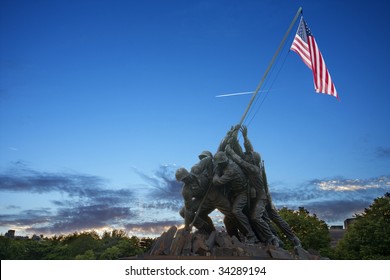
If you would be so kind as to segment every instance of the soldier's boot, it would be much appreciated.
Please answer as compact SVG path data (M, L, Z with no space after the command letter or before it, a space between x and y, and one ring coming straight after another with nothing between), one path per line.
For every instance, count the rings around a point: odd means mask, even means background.
M274 237L271 238L266 241L267 246L268 245L272 245L276 247L280 247L279 239L278 238L274 236Z
M291 240L294 245L294 247L302 247L301 243L298 237L295 237Z
M258 242L258 240L255 235L256 234L251 235L253 234L249 235L248 236L247 234L245 243L250 244L256 244L254 243Z

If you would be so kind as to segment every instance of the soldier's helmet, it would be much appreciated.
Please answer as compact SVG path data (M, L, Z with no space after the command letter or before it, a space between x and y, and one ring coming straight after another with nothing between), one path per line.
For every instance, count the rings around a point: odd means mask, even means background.
M206 157L212 157L212 153L209 151L203 151L203 152L198 155L200 156L198 156L200 160Z
M216 153L214 157L214 162L216 165L226 163L228 162L228 158L225 152L221 151L220 151Z
M175 174L175 176L177 181L181 181L191 175L190 174L187 170L188 169L182 168L178 168Z

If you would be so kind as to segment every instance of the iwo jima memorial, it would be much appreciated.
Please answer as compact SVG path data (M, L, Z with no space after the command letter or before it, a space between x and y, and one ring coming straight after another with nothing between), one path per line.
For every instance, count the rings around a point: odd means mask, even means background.
M324 259L320 256L311 254L302 247L299 237L295 234L290 226L278 213L273 203L269 189L264 162L259 154L254 148L248 136L248 129L243 123L249 110L274 62L285 42L289 33L302 12L302 8L299 8L285 35L255 91L239 123L231 127L221 141L216 152L204 151L200 153L198 162L189 169L183 168L178 168L175 174L176 180L183 183L182 194L184 205L179 214L184 218L184 227L178 228L174 225L156 239L149 251L136 258L147 259L278 259ZM338 96L314 39L302 15L291 49L296 52L313 72L316 91L338 97ZM217 230L209 215L217 208L223 215L224 230ZM289 239L293 246L293 250L284 250L284 246L277 233L275 226ZM239 142L239 134L243 139L243 148ZM322 67L322 71L318 71L317 67ZM322 65L317 65L319 60Z

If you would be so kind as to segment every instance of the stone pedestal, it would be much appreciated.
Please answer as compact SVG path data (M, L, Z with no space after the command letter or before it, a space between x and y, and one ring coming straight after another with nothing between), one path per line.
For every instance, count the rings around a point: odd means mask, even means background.
M147 253L137 258L154 259L243 259L251 259L298 260L308 260L321 259L320 256L313 255L300 247L296 247L293 252L288 251L281 248L270 245L266 246L260 243L256 244L247 244L241 241L235 236L231 237L225 232L221 232L213 231L210 235L206 235L199 233L192 233L188 232L183 229L178 229L173 225L168 231L163 233L154 243L151 249Z

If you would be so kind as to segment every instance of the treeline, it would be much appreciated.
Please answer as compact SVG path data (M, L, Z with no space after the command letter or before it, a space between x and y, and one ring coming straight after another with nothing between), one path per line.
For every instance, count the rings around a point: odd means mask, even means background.
M27 239L23 238L11 238L4 236L0 236L0 259L5 260L98 260L111 260L134 256L143 253L149 249L154 240L151 238L140 238L133 236L129 238L125 231L121 230L114 230L111 232L104 232L101 237L94 231L88 232L74 233L69 235L65 235Z
M349 227L344 236L337 245L337 246L333 252L332 258L335 259L360 260L390 260L390 193L386 193L384 196L376 198L373 203L360 214L356 215L356 218L353 224Z
M315 214L311 215L306 209L300 208L297 210L290 210L285 208L279 209L279 214L290 224L297 235L301 240L303 248L311 250L315 250L323 256L336 260L390 260L390 193L385 193L384 196L374 199L373 203L360 214L355 214L354 222L349 226L342 238L334 248L329 245L331 240L328 227L324 221L319 220ZM291 244L288 244L288 240L282 236L282 240L291 248Z
M310 214L303 206L297 210L292 210L285 208L280 209L279 213L292 228L301 241L303 248L316 252L322 256L337 260L358 260L381 259L390 260L390 193L386 193L384 196L376 198L371 205L360 214L356 214L353 224L349 226L342 238L334 248L330 246L331 240L328 225L314 214ZM5 260L19 259L24 260L70 260L74 259L107 260L126 258L144 253L151 247L155 239L149 238L128 237L127 233L122 230L114 230L110 232L106 232L101 236L93 231L44 238L22 239L0 236L0 259ZM284 243L284 249L293 250L293 244L279 231L279 235Z

